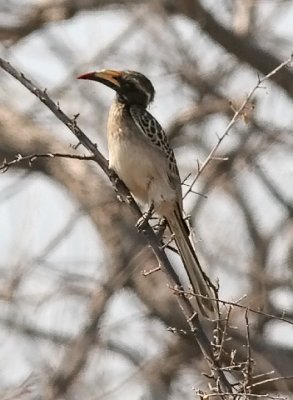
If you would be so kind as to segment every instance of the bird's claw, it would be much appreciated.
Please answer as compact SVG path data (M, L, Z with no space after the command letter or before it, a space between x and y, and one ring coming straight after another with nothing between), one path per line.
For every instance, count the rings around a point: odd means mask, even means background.
M142 217L140 218L139 219L136 224L136 227L139 232L143 231L146 227L150 218L151 218L152 214L153 214L154 206L152 203L147 212L143 213Z

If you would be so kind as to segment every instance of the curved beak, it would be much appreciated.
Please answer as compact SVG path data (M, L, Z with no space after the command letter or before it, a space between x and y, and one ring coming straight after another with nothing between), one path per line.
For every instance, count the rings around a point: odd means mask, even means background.
M120 87L120 84L118 80L122 73L121 71L112 70L108 69L110 70L104 70L86 73L81 75L76 78L79 79L85 79L97 81L117 91Z

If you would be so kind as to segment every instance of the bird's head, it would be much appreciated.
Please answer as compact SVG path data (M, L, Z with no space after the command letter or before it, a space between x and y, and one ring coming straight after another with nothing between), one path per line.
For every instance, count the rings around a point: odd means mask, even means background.
M100 70L102 71L91 72L78 76L78 79L87 79L100 82L116 91L120 100L129 105L140 105L146 108L153 99L155 94L155 91L153 86L149 79L139 72L126 70L125 71L107 70Z

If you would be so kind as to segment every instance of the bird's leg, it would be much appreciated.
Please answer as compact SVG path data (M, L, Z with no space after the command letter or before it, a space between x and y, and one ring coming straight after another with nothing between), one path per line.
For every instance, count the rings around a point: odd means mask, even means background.
M163 242L163 236L167 226L167 222L165 218L160 218L160 220L158 222L153 228L157 237L158 237L161 242Z
M154 209L154 204L152 201L151 204L147 212L143 213L142 217L137 221L136 226L139 232L145 229L146 226L153 213Z

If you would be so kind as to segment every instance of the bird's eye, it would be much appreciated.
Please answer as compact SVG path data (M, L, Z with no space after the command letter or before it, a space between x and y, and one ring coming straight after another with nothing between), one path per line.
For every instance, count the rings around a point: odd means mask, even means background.
M131 82L126 81L124 84L124 87L127 89L131 89L133 86Z

